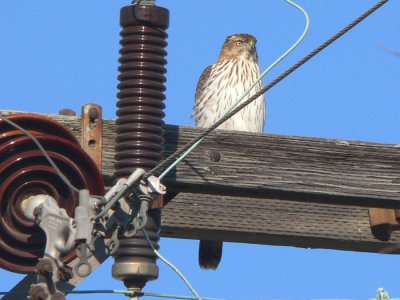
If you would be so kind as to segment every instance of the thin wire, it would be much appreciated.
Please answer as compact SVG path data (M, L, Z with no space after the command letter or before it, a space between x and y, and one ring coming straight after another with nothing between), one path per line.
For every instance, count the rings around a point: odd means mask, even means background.
M174 271L178 274L188 287L191 291L195 297L196 300L204 300L207 298L201 298L197 292L193 287L189 281L179 269L171 262L160 254L155 248L153 244L149 238L146 230L143 228L142 230L147 241L150 246L154 252L157 256L159 258L166 264Z
M169 294L158 293L144 292L138 292L126 290L79 290L77 291L69 291L64 293L71 294L120 294L129 296L133 296L138 295L141 297L143 296L148 297L156 297L160 298L179 299L195 300L199 299L191 296L185 296ZM12 295L10 294L16 295L20 294L25 296L26 292L0 292L0 295ZM221 300L223 299L211 298L202 298L202 300Z
M198 298L187 296L170 295L164 294L146 293L144 293L144 296L155 297L163 298L180 299L184 299L195 300L200 299ZM203 300L221 300L223 299L211 298L200 298Z
M160 172L167 166L179 157L188 151L190 152L193 149L200 143L202 139L228 119L270 89L289 75L317 54L335 41L354 27L389 1L390 0L381 0L375 5L352 22L312 51L291 67L284 72L245 101L240 104L218 121L211 126L207 128L200 134L187 143L179 150L172 154L144 175L144 179L150 176Z
M29 137L36 145L43 154L49 163L56 171L62 180L72 189L76 192L79 193L79 189L76 188L62 172L57 166L48 154L44 147L41 144L35 136L34 136L26 130L14 122L8 119L0 113L0 120L2 120L15 128L19 130Z
M286 0L289 4L293 6L302 12L305 18L305 27L302 33L295 43L278 58L267 68L265 69L255 81L235 102L222 116L220 119L224 118L228 114L240 103L243 101L243 100L263 78L269 72L286 57L303 41L309 30L310 26L310 18L306 10L291 0ZM190 153L202 142L203 138L195 143L189 148L166 169L159 177L161 179L171 170L178 164Z

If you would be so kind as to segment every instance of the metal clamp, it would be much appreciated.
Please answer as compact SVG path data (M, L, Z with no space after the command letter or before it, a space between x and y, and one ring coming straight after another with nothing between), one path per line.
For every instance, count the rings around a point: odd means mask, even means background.
M133 219L131 223L130 221L125 228L124 235L126 237L133 237L140 230L146 226L147 220L147 213L149 205L149 204L152 200L149 196L143 195L138 196L138 198L140 202L140 207L136 215ZM128 230L129 227L133 227L132 229Z
M44 255L53 258L57 263L57 265L63 265L59 258L63 254L69 252L74 247L75 243L74 241L75 231L72 220L67 214L65 210L59 207L56 201L51 196L45 195L38 195L27 198L27 207L25 214L28 218L36 222L41 229L45 232L46 238L46 245Z

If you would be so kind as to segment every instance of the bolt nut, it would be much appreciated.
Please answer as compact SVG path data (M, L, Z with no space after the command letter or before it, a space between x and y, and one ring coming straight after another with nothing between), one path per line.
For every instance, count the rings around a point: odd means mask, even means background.
M48 294L45 289L41 286L32 286L30 290L30 299L33 300L47 300L48 296Z
M221 160L222 156L220 152L215 150L210 150L208 153L208 154L210 161L215 162L219 162Z
M43 259L39 261L36 266L37 272L39 274L44 276L48 275L53 272L53 267L51 263L48 259Z
M33 216L35 217L39 217L37 216L41 215L42 211L42 207L36 207L33 211Z
M89 116L89 118L93 121L97 119L98 117L99 119L99 112L96 108L92 107L93 108L90 108L88 112Z
M50 300L66 300L66 298L64 294L58 291L59 292L57 292L53 295L50 297Z
M74 272L73 274L72 268L66 265L64 266L59 268L58 274L58 278L62 281L68 281L74 277Z

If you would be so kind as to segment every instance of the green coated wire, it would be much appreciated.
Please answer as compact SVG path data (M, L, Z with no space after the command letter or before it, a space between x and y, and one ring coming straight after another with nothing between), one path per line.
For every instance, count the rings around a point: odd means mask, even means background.
M201 298L197 292L193 287L189 281L179 269L172 263L167 259L160 254L155 248L153 244L149 238L147 233L145 229L143 228L142 230L147 241L150 246L154 252L157 256L159 258L166 264L174 271L178 274L188 287L196 298L194 299L199 300L204 300L207 298Z
M200 299L188 296L170 295L164 294L146 293L144 293L144 296L158 297L161 298L180 299L184 299L195 300ZM203 300L221 300L223 299L211 298L201 298Z
M252 85L245 92L221 117L220 120L224 117L229 113L246 97L259 81L278 64L296 48L304 39L308 32L310 27L310 18L306 10L302 7L294 2L290 0L286 0L289 4L293 6L302 12L305 18L305 27L301 35L293 45L277 59L266 69L265 69ZM159 179L162 179L172 169L178 164L192 151L202 142L203 138L198 141L194 144L185 152L178 158L167 168L160 174Z
M83 290L79 291L72 291L67 293L70 294L121 294L131 296L135 296L136 294L140 295L141 298L143 296L148 297L167 298L170 299L181 299L196 300L199 298L195 298L190 296L186 296L167 294L160 293L142 292L138 293L133 291L125 290ZM221 300L223 299L209 298L202 298L202 300Z
M199 299L191 296L185 296L169 294L157 293L145 292L135 293L134 291L124 290L79 290L77 291L70 291L65 293L70 294L120 294L130 296L135 296L136 294L140 295L140 297L144 296L145 297L150 297L163 298L174 299L193 300L197 300ZM27 293L25 292L0 292L0 295L7 295L11 294L18 295L24 295ZM211 298L200 298L203 300L221 300L223 299Z

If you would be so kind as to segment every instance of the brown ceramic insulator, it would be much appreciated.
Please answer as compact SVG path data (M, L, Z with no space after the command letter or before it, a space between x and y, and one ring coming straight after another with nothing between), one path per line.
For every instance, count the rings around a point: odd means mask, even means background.
M166 9L152 5L133 5L121 8L121 42L119 76L119 89L117 107L117 133L115 151L115 178L128 177L137 168L151 169L162 160L164 123L165 76L167 36L166 30L169 22L169 13ZM157 258L143 235L142 230L133 237L121 239L119 247L114 256L115 260L112 273L115 278L122 280L129 290L141 290L148 281L158 278L158 267L156 263ZM154 245L158 248L159 237L158 233L160 214L160 210L154 209L148 213L146 229Z
M165 90L166 57L167 35L166 31L169 21L169 15L168 10L154 5L131 5L121 9L121 42L119 76L119 89L117 107L117 124L115 177L128 177L136 167L146 168L152 168L162 159L163 145L163 126Z
M153 250L149 246L147 241L144 236L142 231L139 231L136 235L128 239L121 239L117 254L115 257L115 262L112 268L112 275L115 279L122 280L127 288L133 290L141 290L145 285L147 281L157 279L159 274L159 270L156 264L157 257ZM153 218L149 218L145 228L150 240L155 248L159 249L158 243L159 239L158 231L158 227Z
M33 222L25 217L23 210L24 199L33 195L43 194L52 196L58 203L60 207L64 208L69 216L73 216L75 208L78 204L78 195L60 177L56 171L50 165L42 153L29 137L5 123L0 121L0 267L16 273L34 273L39 258L43 256L45 244L45 236L41 229ZM72 133L65 127L51 119L33 114L17 114L7 117L33 134L46 150L50 157L74 186L79 189L85 188L95 195L104 195L104 186L101 174L93 161L82 149ZM72 251L62 259L66 262L72 260L75 256L75 251Z

